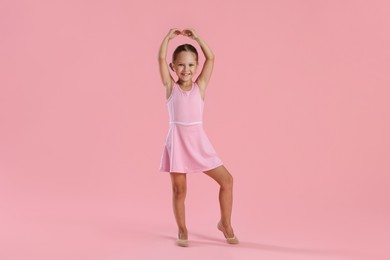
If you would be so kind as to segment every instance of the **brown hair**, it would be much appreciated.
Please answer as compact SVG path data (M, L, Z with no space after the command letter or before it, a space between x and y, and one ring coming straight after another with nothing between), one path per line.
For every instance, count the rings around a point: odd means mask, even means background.
M196 58L196 62L198 62L198 53L196 49L193 45L189 44L183 44L178 46L173 53L172 60L174 63L179 53L185 51L191 52L195 54ZM172 63L168 64L170 65L171 69L173 69Z

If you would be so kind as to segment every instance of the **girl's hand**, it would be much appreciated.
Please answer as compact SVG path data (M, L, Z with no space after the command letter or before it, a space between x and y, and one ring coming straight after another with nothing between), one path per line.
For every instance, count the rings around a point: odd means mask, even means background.
M197 33L196 33L194 29L185 29L180 33L183 35L195 40L199 37Z
M168 32L167 36L169 40L172 39L178 35L182 34L181 33L181 31L179 29L175 28L171 29L170 28L169 34Z

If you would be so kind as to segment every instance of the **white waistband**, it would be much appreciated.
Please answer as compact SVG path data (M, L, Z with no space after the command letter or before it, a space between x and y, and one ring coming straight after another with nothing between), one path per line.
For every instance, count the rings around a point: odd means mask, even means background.
M187 122L173 121L168 122L171 124L176 124L187 125L202 124L202 121Z

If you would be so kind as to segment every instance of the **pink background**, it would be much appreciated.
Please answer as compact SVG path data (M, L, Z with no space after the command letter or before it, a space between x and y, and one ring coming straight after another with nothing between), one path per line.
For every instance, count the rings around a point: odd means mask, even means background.
M270 1L120 1L116 0L88 1L20 1L2 0L0 7L0 259L284 259L389 259L390 223L390 162L390 76L390 3L384 0L354 1ZM236 233L242 242L239 246L227 246L215 226L219 217L218 186L204 174L188 175L187 220L192 246L187 249L175 247L176 228L171 207L171 191L169 175L158 172L163 143L168 129L168 115L165 105L165 92L158 73L157 52L162 39L171 27L194 27L216 54L215 70L206 95L204 127L216 150L235 179L233 223ZM171 41L168 56L179 43L194 41L181 37Z

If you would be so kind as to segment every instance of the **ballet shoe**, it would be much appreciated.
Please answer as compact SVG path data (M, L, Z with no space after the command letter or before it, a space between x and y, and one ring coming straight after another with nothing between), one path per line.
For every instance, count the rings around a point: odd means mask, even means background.
M227 237L227 235L226 231L223 226L221 222L219 222L217 226L217 227L224 235L228 244L238 244L239 242L238 238L234 235L232 236L234 237Z
M176 241L176 245L182 247L188 247L188 239L183 239L181 238L181 234L180 232L179 237Z
M177 239L176 241L176 245L182 247L188 247L188 240L186 239Z

